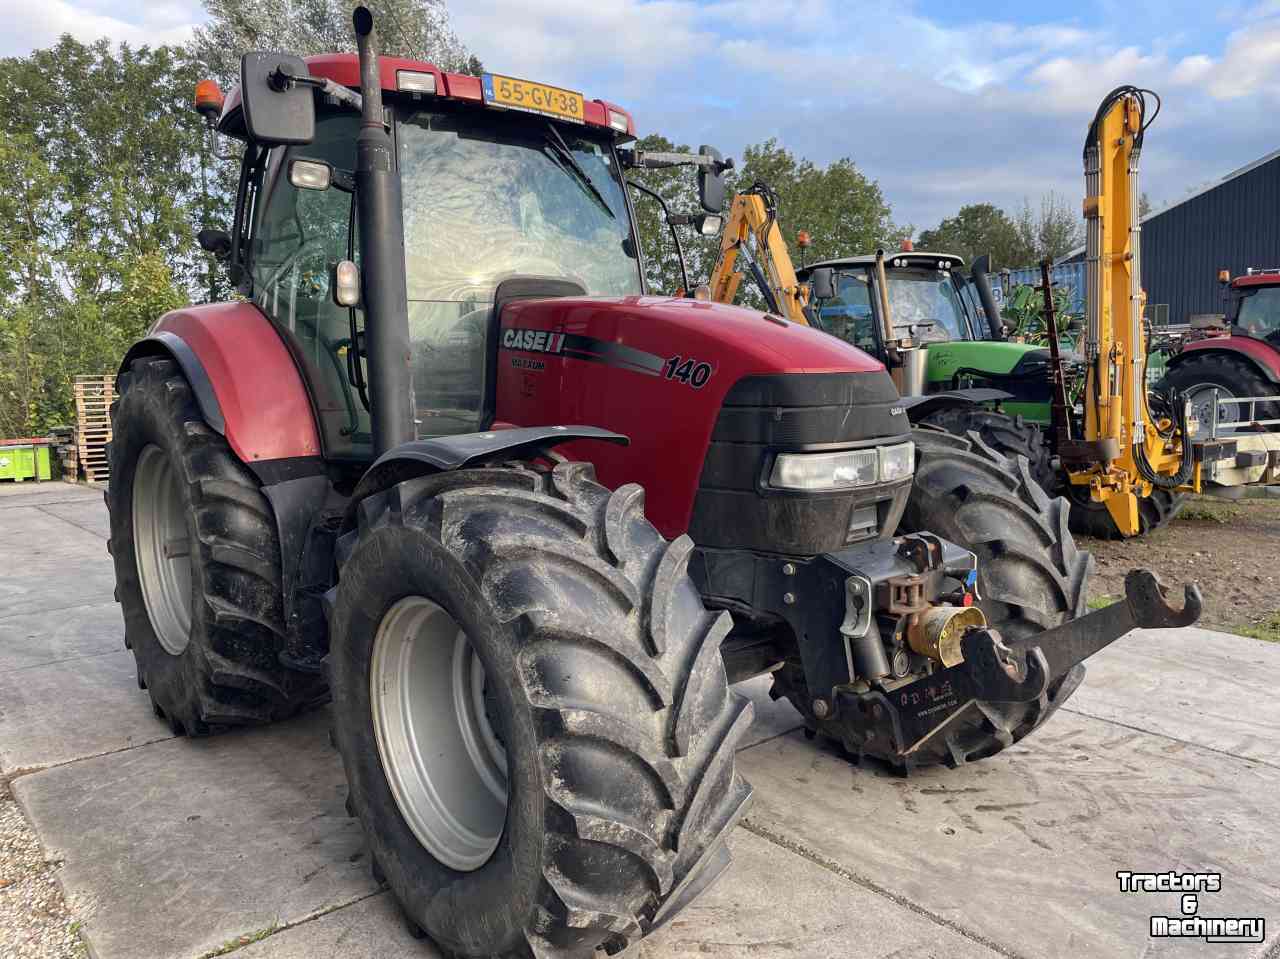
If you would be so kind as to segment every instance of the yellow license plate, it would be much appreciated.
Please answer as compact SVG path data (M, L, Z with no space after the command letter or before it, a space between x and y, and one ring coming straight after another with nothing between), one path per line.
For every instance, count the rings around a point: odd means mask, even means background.
M584 97L579 93L547 85L494 74L483 74L482 85L485 102L499 107L547 115L580 123L584 122Z

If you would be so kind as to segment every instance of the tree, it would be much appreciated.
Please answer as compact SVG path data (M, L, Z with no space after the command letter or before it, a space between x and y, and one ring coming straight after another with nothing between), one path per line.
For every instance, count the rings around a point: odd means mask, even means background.
M9 435L33 433L71 420L71 377L114 369L126 344L141 335L162 311L187 298L184 290L199 282L204 259L193 243L193 208L198 192L200 121L189 108L188 95L194 81L194 66L180 49L113 47L105 40L87 46L65 35L55 47L0 61L0 215L9 227L0 242L0 432Z
M762 143L746 147L737 181L739 187L747 187L757 181L765 182L777 194L779 202L778 222L793 259L800 262L797 234L802 229L810 233L812 244L803 256L809 261L866 252L886 244L896 245L910 231L895 226L890 219L890 209L877 184L859 171L851 159L844 157L821 168L805 158L798 158L771 138Z
M992 268L1024 266L1033 261L1034 245L1025 237L1017 224L1000 209L989 203L962 206L955 216L945 219L935 228L921 232L916 245L922 250L960 255L968 262L981 255L990 254Z
M890 211L876 183L866 178L847 157L822 168L780 146L775 138L745 148L741 165L725 174L729 195L759 182L767 184L778 198L778 226L798 267L802 255L809 262L845 254L863 252L897 240L911 231L892 225ZM682 286L674 244L655 201L633 194L649 287L656 292L670 293ZM673 213L700 212L694 175L689 168L632 171L631 178L660 193ZM679 228L684 245L691 286L707 282L718 257L720 237L699 237L686 228ZM641 150L689 152L690 148L653 135L637 142ZM739 294L745 304L759 306L761 302L752 283L742 283ZM800 229L810 232L813 246L802 252L796 242Z
M1034 264L1045 258L1057 260L1084 243L1083 219L1078 209L1065 198L1055 192L1051 191L1042 195L1038 215L1033 214L1029 203L1025 199L1018 218L1018 231L1023 243L1031 249L1031 256L1024 264L1007 264L1013 266Z
M671 294L685 286L679 268L679 260L672 236L657 202L643 192L632 189L631 193L645 266L647 287L655 293ZM697 194L695 173L688 166L665 169L629 171L628 178L659 194L673 214L701 213ZM703 237L687 227L677 227L685 253L689 285L693 287L706 281L714 265L719 243L718 237ZM657 134L639 139L635 145L636 150L656 152L693 152L687 144L676 144Z
M349 0L203 0L210 22L196 29L192 46L196 57L215 78L228 83L238 78L241 54L253 50L282 50L301 55L355 50L351 14L355 4ZM376 23L381 54L431 61L443 69L475 75L484 70L479 60L466 49L452 30L445 0L366 0Z

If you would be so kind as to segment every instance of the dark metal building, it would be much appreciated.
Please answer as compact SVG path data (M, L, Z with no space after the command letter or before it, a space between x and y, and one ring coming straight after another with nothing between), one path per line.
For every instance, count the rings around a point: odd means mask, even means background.
M1148 295L1148 315L1160 323L1185 324L1191 315L1223 312L1223 299L1217 276L1220 269L1228 269L1233 277L1250 268L1280 268L1280 149L1165 208L1147 215L1142 221L1142 280ZM1084 260L1083 247L1064 258L1064 263Z

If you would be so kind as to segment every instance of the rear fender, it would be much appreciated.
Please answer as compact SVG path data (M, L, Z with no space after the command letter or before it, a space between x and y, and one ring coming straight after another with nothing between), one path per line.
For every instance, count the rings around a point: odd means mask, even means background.
M239 459L258 472L258 462L320 456L321 446L314 412L305 384L281 336L254 304L236 302L187 307L165 314L147 336L130 348L118 372L124 373L135 358L148 355L168 355L179 365L190 384L202 414L209 427L224 436Z
M1223 338L1213 338L1195 341L1185 345L1182 350L1168 361L1167 368L1174 369L1194 356L1216 354L1226 357L1240 358L1250 363L1264 378L1273 383L1280 384L1280 351L1265 342L1246 336L1230 336Z

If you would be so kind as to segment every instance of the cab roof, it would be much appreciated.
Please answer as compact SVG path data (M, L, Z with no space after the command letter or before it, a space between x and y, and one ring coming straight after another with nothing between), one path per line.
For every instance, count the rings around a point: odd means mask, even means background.
M424 102L437 99L472 102L479 106L485 106L480 77L447 72L428 62L380 55L379 62L382 88L387 94L409 96ZM312 76L324 78L358 91L360 86L359 61L355 53L331 53L308 56L303 58ZM600 99L588 99L583 95L584 124L609 130L622 140L636 137L634 121L629 111L611 102ZM239 84L226 97L218 127L221 132L241 138L245 136ZM399 93L399 76L403 72L434 75L436 93ZM628 129L624 133L610 125L610 111L625 115Z
M885 268L946 269L950 270L963 269L964 261L962 257L953 254L913 251L885 253ZM809 264L797 272L802 279L816 268L823 267L842 268L874 266L877 258L873 255L859 255L855 256L836 258Z

